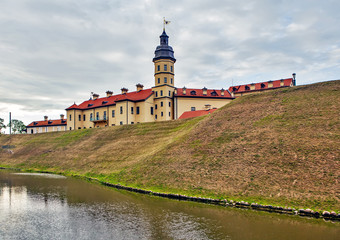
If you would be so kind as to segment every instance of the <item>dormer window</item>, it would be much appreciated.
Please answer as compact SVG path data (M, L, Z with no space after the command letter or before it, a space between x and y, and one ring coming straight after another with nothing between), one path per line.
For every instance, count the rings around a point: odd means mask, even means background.
M50 120L49 119L48 124L52 124L52 121Z
M88 108L89 107L93 106L93 104L88 104Z
M265 84L263 83L261 83L261 89L265 88Z
M190 94L192 95L196 95L196 91L191 91Z
M211 94L211 96L217 96L217 92L215 91L214 90Z
M245 86L245 90L250 90L250 87L249 86Z
M238 90L237 89L236 87L233 87L233 90L234 92Z
M32 124L36 125L39 123L35 122Z
M108 101L103 101L102 104L103 105L108 103Z
M203 90L203 95L207 95L207 88L205 87L201 90Z

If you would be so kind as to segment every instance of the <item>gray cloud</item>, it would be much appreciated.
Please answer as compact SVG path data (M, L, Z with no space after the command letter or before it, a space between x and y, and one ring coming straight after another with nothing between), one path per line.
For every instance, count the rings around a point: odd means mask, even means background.
M340 70L340 34L338 30L340 3L336 1L271 1L267 0L250 1L188 0L184 1L146 0L117 1L107 0L100 1L90 0L23 0L17 1L1 0L0 27L0 117L5 118L9 111L13 111L27 123L49 112L56 115L74 102L79 103L88 98L91 91L102 94L107 90L112 90L117 93L123 85L133 91L137 82L143 83L147 87L153 86L153 54L161 33L163 15L173 22L166 28L177 59L176 68L176 86L220 88L227 88L231 83L238 84L290 77L292 72L297 72L298 85L339 78Z

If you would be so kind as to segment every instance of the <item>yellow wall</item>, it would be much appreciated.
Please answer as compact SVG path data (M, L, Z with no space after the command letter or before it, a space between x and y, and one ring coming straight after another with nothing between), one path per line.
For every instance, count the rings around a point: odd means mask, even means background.
M185 111L191 111L191 107L195 107L196 110L204 110L206 104L210 104L212 108L219 108L230 102L232 99L219 99L199 98L177 97L175 99L175 103L173 97L174 88L164 85L165 86L154 87L153 90L159 92L163 89L163 97L159 93L157 98L154 94L144 101L137 102L125 101L117 102L116 105L85 110L68 110L67 113L68 121L67 126L67 130L113 126L129 124L134 124L143 122L166 121L179 118ZM104 117L104 111L106 111L106 120L101 121L96 121L97 113L99 114L99 119L102 120ZM90 120L90 115L92 112L94 122ZM112 118L112 110L115 110L115 116ZM151 106L153 109L153 115L151 115ZM137 114L137 107L139 107L139 114ZM120 111L121 106L123 111L121 115ZM79 115L81 116L81 120L79 122ZM133 106L133 113L130 111ZM85 121L82 119L85 114ZM171 96L169 98L169 90Z
M81 122L78 121L78 115L81 114L82 114L82 110L67 110L67 130L72 130L77 129L82 126Z
M127 108L128 101L122 101L124 102L120 102L116 103L116 125L123 125L127 124L126 112ZM122 106L122 111L123 111L121 115L120 109Z
M67 110L67 116L72 120L68 121L67 130L81 129L86 128L92 128L112 126L122 125L129 124L134 124L142 122L150 122L155 121L155 108L152 116L151 113L151 107L154 107L154 100L153 95L144 101L137 102L125 101L117 102L116 105L85 110ZM112 116L112 110L116 111L113 118ZM106 110L106 120L104 120L104 113ZM139 107L139 114L137 114L137 107ZM97 112L99 118L99 122L97 119ZM122 106L122 115L120 110ZM93 119L90 118L91 114L92 114ZM81 116L80 121L79 120L79 115ZM164 119L168 121L168 118ZM85 122L84 119L84 114L85 116Z
M153 116L152 114L151 116L151 107L155 108L154 107L154 95L152 95L152 96L145 100L146 101L140 102L138 103L140 107L141 114L140 115L136 120L138 122L151 122L155 121L155 111Z
M31 130L33 130L33 134L40 133L52 132L61 131L66 131L66 126L43 126L41 127L31 127L27 128L27 134L32 134Z
M174 86L174 63L172 60L168 59L159 59L161 60L156 60L154 63L155 82L155 86L166 84L173 86ZM167 82L165 84L164 80L165 76L167 78ZM164 70L164 65L167 65L167 70ZM158 82L158 77L160 80L159 84ZM158 71L158 67L159 65L159 69ZM172 72L171 70L172 67ZM172 78L172 83L171 81Z
M92 120L93 127L97 128L98 127L103 127L108 126L109 122L109 106L105 107L102 107L93 109L93 122ZM104 111L107 114L105 115L104 116ZM97 113L98 115L98 120L97 117Z

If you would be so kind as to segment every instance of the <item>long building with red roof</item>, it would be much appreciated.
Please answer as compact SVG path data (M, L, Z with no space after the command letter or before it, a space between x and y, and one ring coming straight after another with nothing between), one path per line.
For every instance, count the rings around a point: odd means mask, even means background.
M296 81L295 78L296 74L294 72L292 78L281 79L279 80L272 80L265 82L247 84L243 85L233 86L229 87L229 92L235 97L237 97L253 93L256 93L280 88L291 87L296 85Z
M60 119L56 119L52 120L48 119L48 116L44 116L44 120L38 121L34 121L28 125L26 126L26 130L27 134L31 134L42 133L60 131L66 131L67 129L67 120L65 119L63 114L61 114L60 117Z

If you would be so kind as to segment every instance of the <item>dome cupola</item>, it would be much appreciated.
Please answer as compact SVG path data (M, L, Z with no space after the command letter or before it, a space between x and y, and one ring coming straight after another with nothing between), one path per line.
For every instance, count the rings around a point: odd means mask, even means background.
M154 61L161 59L170 59L175 62L176 62L176 59L174 57L174 52L172 47L168 45L168 38L169 38L164 29L163 32L160 37L160 45L158 46L157 47L155 51L155 57L153 58L153 62Z

